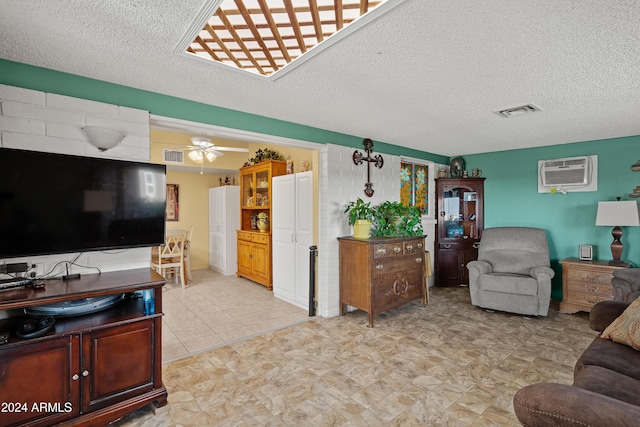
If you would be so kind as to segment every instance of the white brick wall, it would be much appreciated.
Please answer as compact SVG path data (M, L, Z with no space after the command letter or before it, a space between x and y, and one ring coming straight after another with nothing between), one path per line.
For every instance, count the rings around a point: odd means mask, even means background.
M367 163L359 165L353 163L352 156L355 149L331 144L327 144L321 151L320 162L320 229L318 253L318 297L319 301L318 314L325 317L339 316L339 266L337 237L352 234L344 211L346 204L359 198L376 205L386 200L399 201L400 169L400 157L383 154L384 166L380 169L371 165L371 182L373 182L374 195L370 198L364 194L364 185L367 180Z
M331 144L327 144L321 151L320 160L320 199L318 261L318 315L325 317L339 316L339 248L337 237L351 235L352 231L344 211L346 204L355 200L359 197L376 205L385 201L399 201L400 189L400 157L383 154L384 165L380 170L371 165L371 182L373 182L374 195L370 198L364 194L364 185L367 180L367 167L365 163L358 165L353 164L352 156L355 149ZM423 229L427 235L426 246L430 252L433 263L433 248L435 233L435 220L423 220ZM432 279L428 283L432 287Z
M149 112L98 102L4 85L0 85L0 147L88 156L149 162L150 157ZM95 267L103 271L112 271L148 267L150 263L150 253L148 248L91 252L82 253L75 263L88 268L71 267L70 273L96 273ZM85 125L103 126L125 131L127 135L121 144L103 153L90 144L81 129ZM19 262L40 263L46 273L59 262L74 260L78 253L0 260L0 262ZM57 270L57 275L63 274L63 270Z

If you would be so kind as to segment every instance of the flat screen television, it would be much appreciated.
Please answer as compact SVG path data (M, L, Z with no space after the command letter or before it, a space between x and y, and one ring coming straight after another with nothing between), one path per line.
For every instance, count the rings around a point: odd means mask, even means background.
M146 163L56 154L42 152L0 148L0 259L39 255L152 246L163 244L165 235L166 166Z

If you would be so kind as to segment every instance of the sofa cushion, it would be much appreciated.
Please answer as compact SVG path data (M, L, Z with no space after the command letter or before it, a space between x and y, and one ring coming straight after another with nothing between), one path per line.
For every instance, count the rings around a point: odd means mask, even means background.
M628 346L597 337L593 341L580 357L575 365L574 376L577 377L582 369L589 365L599 366L622 374L633 378L640 381L640 352Z
M480 289L484 291L489 291L522 295L537 295L538 291L538 282L533 277L518 274L500 273L492 273L479 276L478 284Z
M630 346L637 350L640 350L640 296L628 306L621 315L612 322L604 331L601 336L603 338L612 340L616 342Z
M574 379L574 386L600 394L605 395L640 407L640 381L611 370L596 366L586 366Z

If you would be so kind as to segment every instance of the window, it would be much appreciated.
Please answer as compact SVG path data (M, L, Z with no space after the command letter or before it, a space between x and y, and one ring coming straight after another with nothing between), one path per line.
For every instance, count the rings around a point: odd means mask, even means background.
M423 215L429 215L429 165L403 160L402 159L401 163L400 180L400 199L401 203L407 206L415 206L420 209Z

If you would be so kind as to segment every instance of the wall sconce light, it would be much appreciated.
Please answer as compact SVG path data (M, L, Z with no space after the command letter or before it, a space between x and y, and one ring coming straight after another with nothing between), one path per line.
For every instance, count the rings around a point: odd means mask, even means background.
M637 201L620 201L618 197L618 201L602 201L598 203L596 222L596 226L613 226L612 235L614 239L610 247L612 252L613 260L608 263L611 265L620 265L625 263L620 260L624 246L620 240L623 234L620 226L640 226L640 222L637 205Z
M86 136L87 136L90 143L101 151L105 151L114 147L121 143L126 135L125 132L113 129L95 126L85 126L81 128Z

